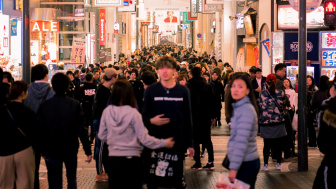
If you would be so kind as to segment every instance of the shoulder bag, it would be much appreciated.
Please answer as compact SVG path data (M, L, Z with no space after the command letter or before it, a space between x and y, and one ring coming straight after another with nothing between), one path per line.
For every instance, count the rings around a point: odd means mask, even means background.
M30 140L24 132L18 127L16 122L11 113L6 104L4 105L9 116L14 124L15 126L16 124L16 127L25 138L30 142Z

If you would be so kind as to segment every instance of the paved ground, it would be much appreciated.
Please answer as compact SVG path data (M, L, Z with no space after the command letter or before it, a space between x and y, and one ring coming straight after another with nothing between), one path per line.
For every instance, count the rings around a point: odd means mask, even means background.
M256 188L262 189L266 189L270 188L275 189L300 189L298 188L306 189L311 188L318 168L322 159L320 152L316 149L309 149L308 153L309 159L309 168L308 172L297 172L297 159L292 159L292 161L282 163L282 167L281 171L275 169L275 163L269 161L269 172L260 171L257 179ZM192 159L188 157L185 162L186 178L188 189L216 189L215 184L220 173L226 174L229 172L220 165L226 154L226 147L229 137L229 131L227 125L224 125L220 127L216 127L212 129L212 140L214 145L215 159L214 163L215 165L215 170L211 171L200 171L190 170L190 167L195 163ZM95 178L96 174L95 169L95 163L94 161L89 164L85 163L85 158L86 158L82 149L80 149L78 156L77 180L79 189L103 189L107 188L107 183L102 182L102 183L95 182ZM44 161L42 159L40 170L40 181L42 189L48 188L47 177L47 172ZM262 164L263 160L262 156L263 142L261 138L257 136L258 150ZM204 166L207 162L207 153L206 157L201 159ZM66 188L66 178L64 173L64 188ZM225 121L221 122L225 124Z

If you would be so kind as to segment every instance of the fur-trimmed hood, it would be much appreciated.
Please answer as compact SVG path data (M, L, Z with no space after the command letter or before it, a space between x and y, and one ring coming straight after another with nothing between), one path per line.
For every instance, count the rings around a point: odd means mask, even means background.
M326 109L323 116L323 120L327 125L332 127L336 129L336 114L331 112L328 108L327 111Z

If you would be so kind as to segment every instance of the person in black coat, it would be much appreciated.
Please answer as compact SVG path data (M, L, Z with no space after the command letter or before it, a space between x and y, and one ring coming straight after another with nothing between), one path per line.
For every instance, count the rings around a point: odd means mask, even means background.
M66 96L66 92L68 89L70 81L66 75L62 73L56 73L51 80L53 89L56 93L55 96L41 104L38 112L40 131L40 136L43 142L41 145L41 150L46 162L48 173L48 178L49 188L62 188L63 183L62 180L62 171L63 163L65 163L68 183L68 188L77 188L76 180L77 164L77 157L79 145L78 136L80 139L87 158L86 162L91 162L92 157L91 146L88 137L86 130L85 132L83 121L84 121L83 112L79 102Z
M0 106L6 103L7 99L6 101L6 96L7 96L9 92L10 86L8 83L4 83L2 82L3 78L3 71L1 67L0 70Z
M255 78L251 80L252 84L252 87L254 91L253 90L256 99L260 98L259 97L259 94L262 89L262 87L266 81L266 77L262 76L262 70L259 68L258 68L254 71L256 72L256 76Z
M214 167L213 163L214 159L213 145L211 139L211 122L215 122L215 95L211 86L205 82L205 79L201 77L201 68L195 67L191 70L192 78L188 81L187 86L190 89L191 107L193 126L193 134L195 154L194 156L195 164L190 168L199 170L202 169L200 158L200 144L203 144L207 148L209 157L207 165L202 168L209 169L213 169Z
M221 126L221 115L222 103L224 100L224 87L219 77L220 77L220 73L218 69L215 69L212 74L212 80L210 84L213 88L215 95L215 105L216 117L216 121L215 125L216 127L218 122L218 126Z
M335 135L336 137L336 92L335 88L336 86L336 82L334 78L334 84L330 90L330 94L332 97L324 102L321 108L323 109L324 105L326 108L320 117L320 130L318 135L317 142L320 152L324 154L324 157L318 170L316 176L313 186L313 189L328 188L336 188L336 182L335 178L336 170L336 153L335 149L336 141Z
M312 107L313 108L317 110L317 113L320 109L321 104L322 106L322 102L330 97L329 92L329 77L324 75L323 75L320 77L319 84L320 89L315 92L311 101Z

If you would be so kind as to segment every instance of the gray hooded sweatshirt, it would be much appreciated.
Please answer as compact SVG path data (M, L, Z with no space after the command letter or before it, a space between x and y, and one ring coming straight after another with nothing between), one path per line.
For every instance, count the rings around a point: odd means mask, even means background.
M50 84L46 82L33 82L35 83L31 83L28 90L28 94L27 98L24 102L24 105L28 107L34 111L35 113L38 111L39 107L43 100L43 98L46 94L47 93L47 89L50 88ZM50 89L45 99L46 100L50 99L51 98L55 95L55 92L51 89Z
M102 141L106 141L108 145L109 152L109 156L136 156L140 157L141 152L143 149L142 144L148 148L153 149L165 147L167 145L167 141L164 139L158 139L149 135L147 130L144 125L140 113L136 109L129 106L121 106L109 105L103 112L101 119L99 131L98 136Z

